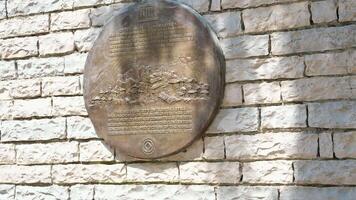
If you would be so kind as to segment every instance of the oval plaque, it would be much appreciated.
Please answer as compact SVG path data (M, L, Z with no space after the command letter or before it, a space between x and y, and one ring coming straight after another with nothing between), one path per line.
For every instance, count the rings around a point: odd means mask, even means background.
M224 67L225 61L216 37L205 21L193 10L186 6L173 1L156 0L141 2L124 9L107 24L96 41L87 59L84 75L84 97L87 110L97 133L111 146L132 157L147 159L159 158L178 152L189 145L205 131L217 112L223 95L224 81Z

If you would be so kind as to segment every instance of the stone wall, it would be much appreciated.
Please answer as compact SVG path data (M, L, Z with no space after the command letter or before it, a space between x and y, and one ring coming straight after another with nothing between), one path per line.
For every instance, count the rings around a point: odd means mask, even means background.
M316 1L294 0L181 0L200 12L210 23L219 36L227 60L226 87L224 102L218 115L204 137L183 152L173 156L152 162L128 159L109 148L97 137L87 116L82 96L83 90L83 70L88 51L105 22L123 7L132 3L115 0L0 0L0 199L186 199L226 200L230 199L299 200L312 199L317 200L336 199L351 200L356 198L356 9L356 0L320 0Z

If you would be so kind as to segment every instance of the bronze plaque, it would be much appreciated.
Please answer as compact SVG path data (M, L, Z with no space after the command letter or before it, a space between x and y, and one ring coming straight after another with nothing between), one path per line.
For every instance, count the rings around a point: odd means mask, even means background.
M163 157L177 152L188 146L205 131L217 112L223 95L224 81L224 69L225 61L216 36L200 15L190 8L174 1L156 0L148 0L136 4L124 9L107 24L96 41L87 59L84 76L84 97L87 110L97 132L109 145L123 153L136 158L150 159Z

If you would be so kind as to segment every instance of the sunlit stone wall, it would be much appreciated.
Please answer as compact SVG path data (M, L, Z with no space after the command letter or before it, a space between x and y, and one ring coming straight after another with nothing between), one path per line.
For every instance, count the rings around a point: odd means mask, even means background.
M132 199L226 200L230 199L269 200L329 200L333 199L352 200L356 197L356 0L210 0L182 0L204 15L219 36L227 61L225 98L218 115L204 137L196 142L183 153L155 161L143 161L130 159L109 148L97 137L85 110L83 99L83 69L87 54L106 21L123 7L133 2L114 0L0 0L0 199Z

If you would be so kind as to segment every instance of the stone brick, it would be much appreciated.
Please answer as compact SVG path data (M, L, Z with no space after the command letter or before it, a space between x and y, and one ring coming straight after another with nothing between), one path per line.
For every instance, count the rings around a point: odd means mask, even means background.
M57 58L34 58L27 60L21 60L17 61L18 70L18 74L19 78L32 78L39 77L52 76L63 75L64 71L64 60L61 56Z
M6 18L6 1L4 0L0 0L0 19L2 19Z
M35 16L31 16L15 18L0 21L0 38L10 37L15 36L21 36L30 35L34 34L45 33L49 31L49 16L47 15L39 15Z
M327 1L311 2L311 5L312 19L314 23L323 23L335 21L337 20L336 9L337 9L336 4L337 3L333 0L325 0Z
M61 32L59 33L53 33L48 35L42 36L39 37L39 52L41 56L53 55L60 54L65 54L70 53L74 51L74 40L73 33L69 32Z
M111 165L97 164L90 165L76 164L70 164L68 165L53 165L52 171L53 183L61 184L78 183L91 183L95 182L106 183L119 183L125 181L126 172L124 164L115 164Z
M53 100L53 110L52 114L55 116L59 116L78 115L87 115L87 112L84 103L84 98L81 96L77 96L75 97L54 97Z
M356 71L356 51L349 50L351 51L346 51L339 53L314 54L305 56L306 69L306 73L308 76L323 75L339 75L337 74L343 75L341 74L355 73Z
M49 12L59 10L67 9L71 9L73 4L72 1L64 0L45 0L47 1L39 0L8 0L7 3L7 8L9 16L20 15L26 15L36 13Z
M287 105L285 106L279 106L265 107L261 108L262 127L263 129L280 128L291 128L306 127L306 122L307 118L306 109L305 105Z
M340 101L338 102L316 103L312 103L308 105L309 117L308 119L310 127L327 128L356 128L356 102L350 101Z
M92 22L92 26L102 26L108 22L112 17L116 15L123 10L129 6L133 4L131 3L122 3L118 4L115 4L107 6L103 6L98 8L92 9L90 14L90 18Z
M333 158L333 148L332 133L330 132L324 132L319 134L319 139L320 157L323 158Z
M303 58L294 56L292 57L279 57L263 59L255 59L233 60L227 61L226 66L226 81L229 82L251 80L264 80L286 78L298 78L303 77L304 67Z
M205 137L204 140L204 155L204 159L210 160L215 159L224 159L225 153L224 137Z
M229 186L225 187L218 187L217 190L217 200L234 200L232 199L240 200L238 199L245 200L277 200L278 198L278 189L273 187L250 186L249 186Z
M11 110L11 114L12 113L14 118L21 118L42 117L46 117L51 116L51 99L49 98L42 98L40 99L20 100L18 100L14 101L14 104Z
M1 99L0 103L2 101L4 102L1 103L0 104L4 104L5 103L2 103L7 101L3 101L4 100L10 100L13 98L10 95L11 86L11 82L9 81L0 81L0 101ZM6 113L3 111L5 110L3 107L1 110L3 110L1 113L4 115L7 113L7 115L12 114L8 112L10 108L6 108L6 109ZM13 103L9 101L8 101L7 102L6 104L12 103L10 104L12 105ZM7 117L3 116L2 118L6 119L10 117Z
M76 117L68 117L67 120L67 137L73 139L85 139L95 138L99 137L97 136L93 126L89 118L80 117L74 116Z
M258 127L258 109L256 108L238 108L234 109L221 109L218 114L215 118L213 122L210 126L207 132L210 133L215 133L236 132L240 132L240 131L244 132L249 131L257 131Z
M322 184L343 185L354 185L356 182L356 161L352 160L336 161L337 160L323 161L319 161L313 160L315 161L298 161L294 162L294 170L295 182L298 184Z
M101 29L99 28L90 28L92 29L81 30L75 31L74 36L74 41L76 49L81 52L85 52L90 51L96 39L99 35L101 31Z
M15 185L0 185L0 199L7 200L14 200L15 198Z
M94 199L94 185L74 185L70 187L70 196L72 200L89 200Z
M306 26L310 24L309 20L310 16L308 9L308 2L302 2L300 3L291 4L283 5L278 5L267 7L262 7L251 9L244 10L242 15L245 27L245 32L262 32L266 31L284 29L300 27Z
M322 188L312 187L282 187L280 190L280 200L304 200L308 199L319 200L331 200L336 199L349 200L353 200L356 195L356 191L355 187L326 187Z
M356 132L348 132L340 133L342 132L337 132L333 134L334 138L334 146L335 156L338 158L356 158Z
M10 100L6 100L4 101L0 101L0 119L11 119L13 116L12 110L13 108L13 102Z
M16 73L15 62L11 61L8 62L4 61L0 61L0 80L8 80L16 78L17 74Z
M49 163L47 164L59 163L74 162L79 160L79 155L78 142L73 141L71 142L60 142L44 144L25 144L16 146L16 150L17 154L16 155L18 164L38 164Z
M221 9L221 1L219 0L212 0L210 8L211 11L220 11Z
M38 79L32 79L28 80L21 80L11 81L10 88L10 96L13 98L32 98L41 96L41 81Z
M266 159L291 159L291 158L295 159L299 158L306 159L316 158L318 149L318 135L306 132L307 133L299 132L295 133L289 132L282 132L278 133L267 133L252 135L234 135L225 137L226 153L227 159L249 160Z
M222 0L222 5L223 9L232 8L240 8L257 7L262 5L266 5L276 3L278 3L289 2L293 0Z
M42 96L49 96L68 95L76 95L81 94L81 92L80 81L79 76L68 76L64 77L55 77L43 78L42 81Z
M281 101L281 88L279 84L279 82L273 82L269 83L263 82L264 83L251 84L247 84L243 85L243 89L244 95L245 104L262 104L273 103L277 103Z
M22 184L47 183L51 183L51 166L47 165L48 166L42 166L38 165L34 166L29 166L9 165L0 165L0 183Z
M306 52L317 51L321 51L345 48L356 46L356 25L350 25L348 26L338 27L320 28L288 32L274 33L271 34L271 47L273 55L282 55L286 54Z
M63 139L65 136L65 118L54 118L52 119L26 120L24 121L6 121L2 122L1 141L31 141L40 140Z
M23 186L17 186L16 189L16 199L42 199L65 200L69 199L69 192L67 187L61 186L54 185L45 187Z
M181 163L179 167L180 171L180 178L181 182L192 183L192 182L197 183L228 183L235 184L239 182L241 175L239 172L239 168L240 164L237 162L221 162L217 163L203 162L191 162L187 163Z
M314 78L301 79L290 81L281 81L282 91L282 97L284 101L313 101L318 100L339 99L343 99L351 97L350 78L348 77L318 77Z
M226 13L212 14L204 16L208 21L212 27L219 37L228 37L236 35L242 32L241 21L241 13L239 12L224 12Z
M155 184L153 185L99 185L95 186L95 192L94 199L106 200L119 199L131 200L144 199L165 200L163 199L176 200L188 199L195 200L215 200L214 187L210 186L202 185L159 185Z
M8 59L23 58L32 56L36 56L38 53L37 45L38 39L37 37L28 37L24 38L17 38L2 40L0 40L0 55L2 59Z
M224 52L226 59L238 58L242 58L256 56L260 56L267 55L269 54L268 50L269 36L267 35L247 35L245 36L240 36L233 38L223 39L221 42L221 46Z
M243 100L242 89L240 84L232 83L234 84L227 84L225 87L225 89L223 101L223 106L232 106L241 105Z
M256 162L244 163L242 172L243 176L243 182L246 183L259 183L268 184L275 183L273 184L281 183L279 184L292 183L293 181L293 175L292 162L288 161L260 161Z
M128 181L139 182L160 182L164 181L171 182L177 182L178 180L178 167L176 163L143 163L145 164L139 163L141 164L129 164L127 167L127 177Z
M0 150L1 154L0 155L0 164L13 164L17 161L16 160L15 154L16 156L15 149L15 145L13 144L0 144ZM1 198L1 194L0 196Z
M114 151L107 145L101 141L88 141L90 142L86 142L80 143L79 147L80 151L80 160L81 162L98 161L113 161L114 159Z
M341 22L348 21L355 21L356 19L356 2L353 0L339 0L339 19Z
M75 53L64 57L65 62L65 66L64 73L67 74L72 74L83 73L87 56L89 54L83 53Z
M75 29L82 28L86 28L90 27L90 20L89 16L90 12L90 9L83 9L85 10L80 10L74 11L55 13L51 14L51 29L52 31L61 30Z
M113 0L73 0L74 4L74 6L75 8L80 7L94 6L95 5L108 4L113 2Z
M202 160L203 158L203 149L204 147L203 140L201 139L194 141L193 144L189 146L185 149L181 151L181 152L174 155L163 158L162 158L159 160L166 161L191 161Z
M195 10L199 12L207 12L209 10L209 6L210 2L209 0L177 0L177 1L187 5L191 7Z

